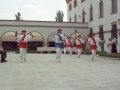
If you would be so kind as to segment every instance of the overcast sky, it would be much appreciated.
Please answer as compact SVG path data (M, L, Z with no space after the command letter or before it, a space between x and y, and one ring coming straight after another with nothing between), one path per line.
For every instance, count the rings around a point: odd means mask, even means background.
M19 12L21 13L21 18L24 20L33 20L48 21L55 21L56 11L59 10L63 11L64 13L64 21L67 21L67 5L65 0L0 0L0 19L5 19L14 20L15 18L15 13L16 15L18 11Z

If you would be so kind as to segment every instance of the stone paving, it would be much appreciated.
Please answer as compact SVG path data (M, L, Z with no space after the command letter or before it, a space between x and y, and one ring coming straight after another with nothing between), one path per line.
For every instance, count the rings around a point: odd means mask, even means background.
M81 58L77 58L77 56L75 55L71 56L67 55L63 55L62 57L62 61L60 62L56 61L55 58L56 55L54 54L28 54L27 57L27 61L25 62L20 60L19 54L9 53L8 54L8 59L7 57L8 62L6 63L0 63L0 90L120 90L120 60L115 60L104 58L98 57L97 56L95 61L90 61L90 56L88 55L82 55Z

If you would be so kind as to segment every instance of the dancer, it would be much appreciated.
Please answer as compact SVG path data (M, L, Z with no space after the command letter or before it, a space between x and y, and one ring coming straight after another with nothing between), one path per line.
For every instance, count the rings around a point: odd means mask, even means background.
M68 37L67 45L68 45L69 52L70 56L72 55L72 51L74 43L74 41L70 38L72 37Z
M81 35L78 35L78 37L76 41L76 47L78 51L78 58L80 58L81 53L83 49L83 46L84 42L82 38L81 40Z
M64 44L64 54L66 54L67 50L68 46L67 48L67 40L65 39L63 40Z
M92 51L92 55L91 59L93 62L96 55L97 45L98 42L101 42L100 38L96 37L95 38L95 34L92 34L92 38L88 37L88 43L90 43L90 50Z
M32 36L33 39L34 37L30 32L30 35L26 35L26 31L24 30L22 30L22 34L17 36L19 38L17 39L18 43L18 46L20 51L21 61L23 58L25 62L26 60L26 54L28 47L28 41L30 41ZM17 35L17 31L16 34Z
M64 33L63 35L62 33L62 29L58 29L57 34L52 34L52 37L55 42L56 53L57 57L56 55L56 60L59 60L59 63L61 61L62 49L64 49L64 45L63 40L65 37Z

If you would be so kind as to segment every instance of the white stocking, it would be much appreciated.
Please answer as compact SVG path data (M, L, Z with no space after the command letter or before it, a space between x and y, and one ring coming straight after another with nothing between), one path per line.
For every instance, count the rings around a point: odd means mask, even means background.
M80 57L82 50L83 49L78 49L78 57Z
M60 62L60 55L61 53L60 48L56 48L56 52L57 56L56 54L56 60L57 58Z
M23 52L23 58L26 59L26 51L27 51L24 47Z
M72 54L72 49L73 48L69 47L69 52L71 56Z
M22 59L23 57L23 52L24 54L23 49L23 48L18 49L20 50L20 55Z
M64 49L64 54L66 54L66 46Z
M94 50L92 50L92 57L93 61L96 55L96 51Z

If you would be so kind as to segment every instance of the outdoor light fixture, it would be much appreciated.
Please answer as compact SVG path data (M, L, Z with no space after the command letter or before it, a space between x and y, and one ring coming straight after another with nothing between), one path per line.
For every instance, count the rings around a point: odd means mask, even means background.
M120 18L118 21L118 22L120 26Z

